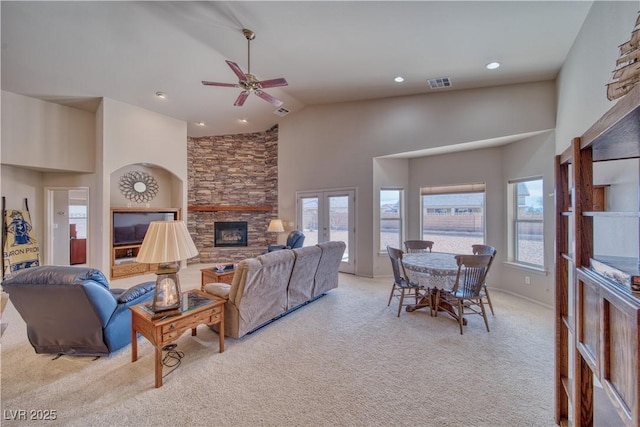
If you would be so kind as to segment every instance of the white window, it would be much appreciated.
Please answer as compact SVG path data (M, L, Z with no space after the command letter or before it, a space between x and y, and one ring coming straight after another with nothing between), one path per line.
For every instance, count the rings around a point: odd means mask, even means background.
M543 181L541 177L529 178L509 181L509 187L512 195L511 212L512 223L511 232L511 257L513 262L536 267L544 268L544 232L543 209Z
M420 239L434 241L433 251L456 253L471 253L473 244L485 244L485 218L484 214L485 198L485 184L481 183L446 186L435 186L421 188L421 196L422 212L421 216L422 226L422 235Z
M402 200L403 190L399 189L380 189L380 252L386 252L387 245L395 248L402 249L403 223Z

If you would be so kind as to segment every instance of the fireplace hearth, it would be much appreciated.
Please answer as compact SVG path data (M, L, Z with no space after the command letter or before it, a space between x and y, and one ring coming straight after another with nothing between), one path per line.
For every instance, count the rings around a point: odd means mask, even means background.
M248 232L247 227L247 222L239 221L228 221L224 222L214 222L214 247L244 247L248 246L248 240L247 236Z

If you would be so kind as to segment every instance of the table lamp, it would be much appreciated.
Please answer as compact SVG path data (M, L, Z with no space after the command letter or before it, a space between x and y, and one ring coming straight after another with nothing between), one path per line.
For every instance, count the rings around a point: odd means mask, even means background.
M283 225L282 220L278 219L271 219L267 231L267 232L280 233L285 231ZM277 242L277 237L276 235L276 244ZM271 251L270 248L269 251Z
M140 263L158 264L156 284L152 305L153 318L175 315L181 313L181 292L178 275L181 261L198 255L198 251L190 235L185 223L181 221L151 221L137 256L136 261Z
M267 231L270 232L283 232L285 231L283 225L282 220L278 219L271 219Z

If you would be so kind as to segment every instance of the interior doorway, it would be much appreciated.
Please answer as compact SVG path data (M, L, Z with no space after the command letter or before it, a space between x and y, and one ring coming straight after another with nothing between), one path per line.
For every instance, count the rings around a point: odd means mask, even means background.
M89 190L85 187L58 187L45 189L45 205L46 219L44 265L83 265L88 263L89 219Z

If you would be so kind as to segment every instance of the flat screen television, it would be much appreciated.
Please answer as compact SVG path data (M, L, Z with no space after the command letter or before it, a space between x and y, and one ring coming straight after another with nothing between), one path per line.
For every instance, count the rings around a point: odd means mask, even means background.
M150 223L153 221L177 220L177 211L161 210L156 211L112 211L112 224L113 246L135 245L142 243Z

